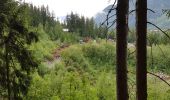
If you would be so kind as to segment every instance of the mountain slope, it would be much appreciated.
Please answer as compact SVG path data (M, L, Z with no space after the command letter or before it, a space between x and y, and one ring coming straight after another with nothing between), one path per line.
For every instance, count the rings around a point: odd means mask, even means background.
M153 10L154 11L156 12L154 13L148 10L148 21L149 21L157 25L162 28L170 28L170 21L162 12L163 9L170 9L170 0L148 0L148 8ZM109 6L103 9L104 10L96 14L96 16L94 17L96 24L100 25L100 23L102 23L106 18L107 13L109 9L110 9L112 5L109 5ZM131 15L130 13L129 20L129 25L131 28L135 27L135 13L134 11ZM135 0L133 0L133 3L132 0L130 0L130 4L129 11L130 11L135 9ZM111 22L116 18L116 16L112 18L108 21ZM114 10L110 15L110 16L116 13ZM148 28L155 28L150 25L148 25Z

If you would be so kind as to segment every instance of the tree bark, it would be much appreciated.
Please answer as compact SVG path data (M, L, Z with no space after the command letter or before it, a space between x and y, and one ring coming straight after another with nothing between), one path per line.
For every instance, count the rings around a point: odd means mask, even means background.
M137 87L137 100L147 100L147 51L146 44L147 38L146 40L147 32L147 0L137 0L136 3L136 20L137 42L136 47L137 45L136 49L137 47L137 53L136 57L137 61L137 65L135 66L137 66L136 70L137 74L136 73Z
M116 25L117 31L117 38L116 51L117 57L116 55L117 60L116 69L117 74L116 78L117 82L117 100L128 100L128 96L127 79L127 61L126 63L127 59L127 42L128 26L128 14L129 4L129 0L118 0L117 3L117 7L116 11L117 15L117 27Z

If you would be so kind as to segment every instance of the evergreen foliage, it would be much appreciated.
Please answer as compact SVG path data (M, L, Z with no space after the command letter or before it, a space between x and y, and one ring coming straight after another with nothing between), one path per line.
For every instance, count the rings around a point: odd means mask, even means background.
M14 99L20 99L25 95L26 95L28 87L30 83L30 79L31 79L30 75L34 68L36 68L37 64L33 59L31 55L31 52L28 50L27 45L29 45L34 41L38 41L38 39L35 33L33 32L29 32L29 31L25 26L25 24L22 17L23 11L24 13L23 5L20 5L19 3L12 0L1 0L0 3L0 8L1 6L0 13L0 41L0 48L1 46L0 53L1 57L0 58L0 79L1 83L0 84L0 88L4 91L0 93L4 98L8 98L9 100Z
M93 18L86 18L83 16L79 16L78 14L74 14L72 11L71 14L67 15L66 18L64 26L68 28L69 30L69 32L79 33L77 34L80 35L82 37L87 37L94 38L98 37L102 38L106 38L106 35L108 31L107 30L106 26L102 27L98 27L95 23Z

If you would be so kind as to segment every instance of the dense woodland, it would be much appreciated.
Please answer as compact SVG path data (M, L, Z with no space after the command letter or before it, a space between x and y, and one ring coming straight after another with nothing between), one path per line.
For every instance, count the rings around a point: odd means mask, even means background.
M162 29L151 23L147 22L147 0L136 0L137 4L136 6L137 10L132 13L136 13L136 28L129 28L128 26L129 2L128 0L117 0L117 6L113 3L112 7L117 7L117 9L112 8L108 11L108 15L106 16L106 20L99 25L95 23L94 18L87 18L78 14L71 12L66 17L65 21L62 23L58 20L54 13L50 11L48 6L44 6L38 7L31 4L9 0L0 0L0 100L79 100L148 100L169 100L170 98L170 31ZM116 28L108 26L109 15L112 10L116 10L116 20L113 20L113 24L116 24ZM162 13L166 14L166 20L168 20L170 16L170 9L161 9ZM155 30L147 30L147 23L152 25L158 29ZM68 31L63 31L63 29L68 29Z

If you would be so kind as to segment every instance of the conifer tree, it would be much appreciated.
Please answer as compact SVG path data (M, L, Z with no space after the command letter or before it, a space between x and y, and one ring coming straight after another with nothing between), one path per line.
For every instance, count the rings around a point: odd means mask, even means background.
M13 0L1 0L0 3L0 82L0 88L1 88L6 92L0 94L3 98L8 98L8 100L17 100L22 99L22 98L27 92L31 78L30 75L34 68L37 67L37 63L35 63L34 59L31 55L31 53L27 48L29 44L34 41L37 41L38 39L35 33L31 32L30 33L26 27L25 27L23 18L23 12L24 10L22 5L19 5L19 3Z
M117 27L116 25L117 35L116 53L117 55L116 60L117 60L116 66L117 78L116 76L117 84L117 100L128 100L128 96L127 79L127 42L128 26L128 18L129 0L117 0L117 7L116 11L117 19Z
M136 95L137 99L138 100L147 100L147 46L146 48L147 42L145 41L147 41L146 37L147 31L147 0L137 0L136 3L136 28L137 36L136 34L137 39L136 43L137 49L137 53L136 57L137 61L136 67L137 65L136 73L137 71L136 75L137 85L137 94L136 92L137 96Z

